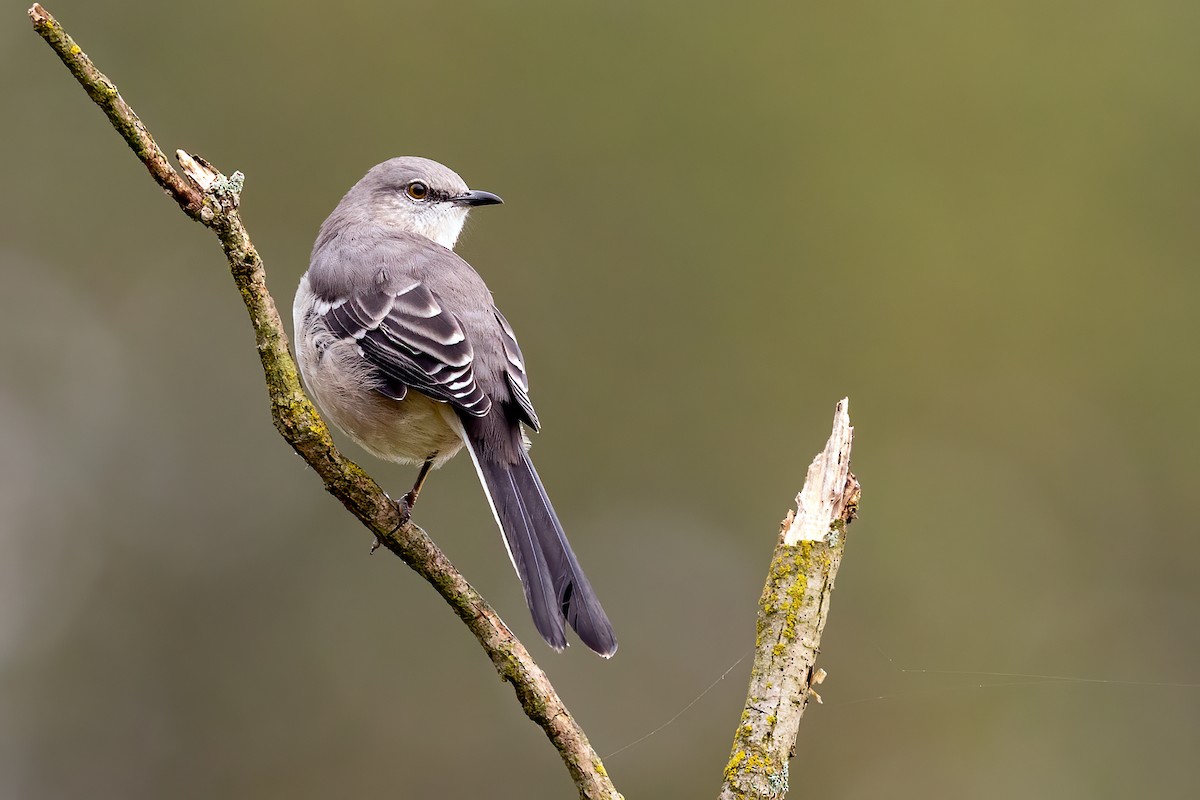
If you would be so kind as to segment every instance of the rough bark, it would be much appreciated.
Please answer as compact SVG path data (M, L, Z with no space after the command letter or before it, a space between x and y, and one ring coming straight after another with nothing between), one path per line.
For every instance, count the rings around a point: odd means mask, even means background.
M824 451L811 463L803 489L796 499L796 507L783 520L758 610L755 657L746 702L736 732L720 795L721 800L782 799L789 789L789 762L793 756L800 720L811 698L820 699L811 686L823 680L823 673L814 667L829 610L834 581L844 551L846 526L854 519L860 494L859 482L849 470L853 430L849 424L848 400L843 399L836 408L832 433Z

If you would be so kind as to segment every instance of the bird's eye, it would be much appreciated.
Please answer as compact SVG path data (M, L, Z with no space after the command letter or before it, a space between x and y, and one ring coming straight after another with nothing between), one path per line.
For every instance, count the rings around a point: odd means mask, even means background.
M427 184L421 181L412 181L406 187L406 193L411 199L419 201L427 199L429 195L429 188Z

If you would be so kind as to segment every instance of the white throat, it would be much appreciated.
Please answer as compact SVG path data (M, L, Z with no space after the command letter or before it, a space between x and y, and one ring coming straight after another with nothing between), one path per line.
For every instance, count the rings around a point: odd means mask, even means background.
M414 215L407 220L411 231L427 238L449 249L453 250L465 223L468 212L467 208L444 203L423 209L423 213Z

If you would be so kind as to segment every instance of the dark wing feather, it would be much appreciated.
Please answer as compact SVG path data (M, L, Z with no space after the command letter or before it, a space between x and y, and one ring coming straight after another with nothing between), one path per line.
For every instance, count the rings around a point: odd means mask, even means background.
M495 315L501 326L503 333L502 339L506 360L506 379L520 409L521 419L535 431L539 431L540 425L529 395L529 385L523 357L511 326L499 310L493 307Z
M397 399L402 399L410 387L436 400L448 403L472 416L485 416L491 408L491 402L476 381L473 369L474 353L460 322L451 312L446 311L426 286L415 280L395 290L366 289L326 311L322 316L332 333L357 340L362 356L376 367L385 378L383 393Z

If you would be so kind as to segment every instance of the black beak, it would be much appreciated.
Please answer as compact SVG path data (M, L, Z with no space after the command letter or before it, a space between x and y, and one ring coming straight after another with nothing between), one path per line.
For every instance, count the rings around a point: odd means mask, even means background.
M451 202L457 205L470 206L478 206L498 204L502 204L503 200L499 196L489 192L478 190L472 190L451 198Z

